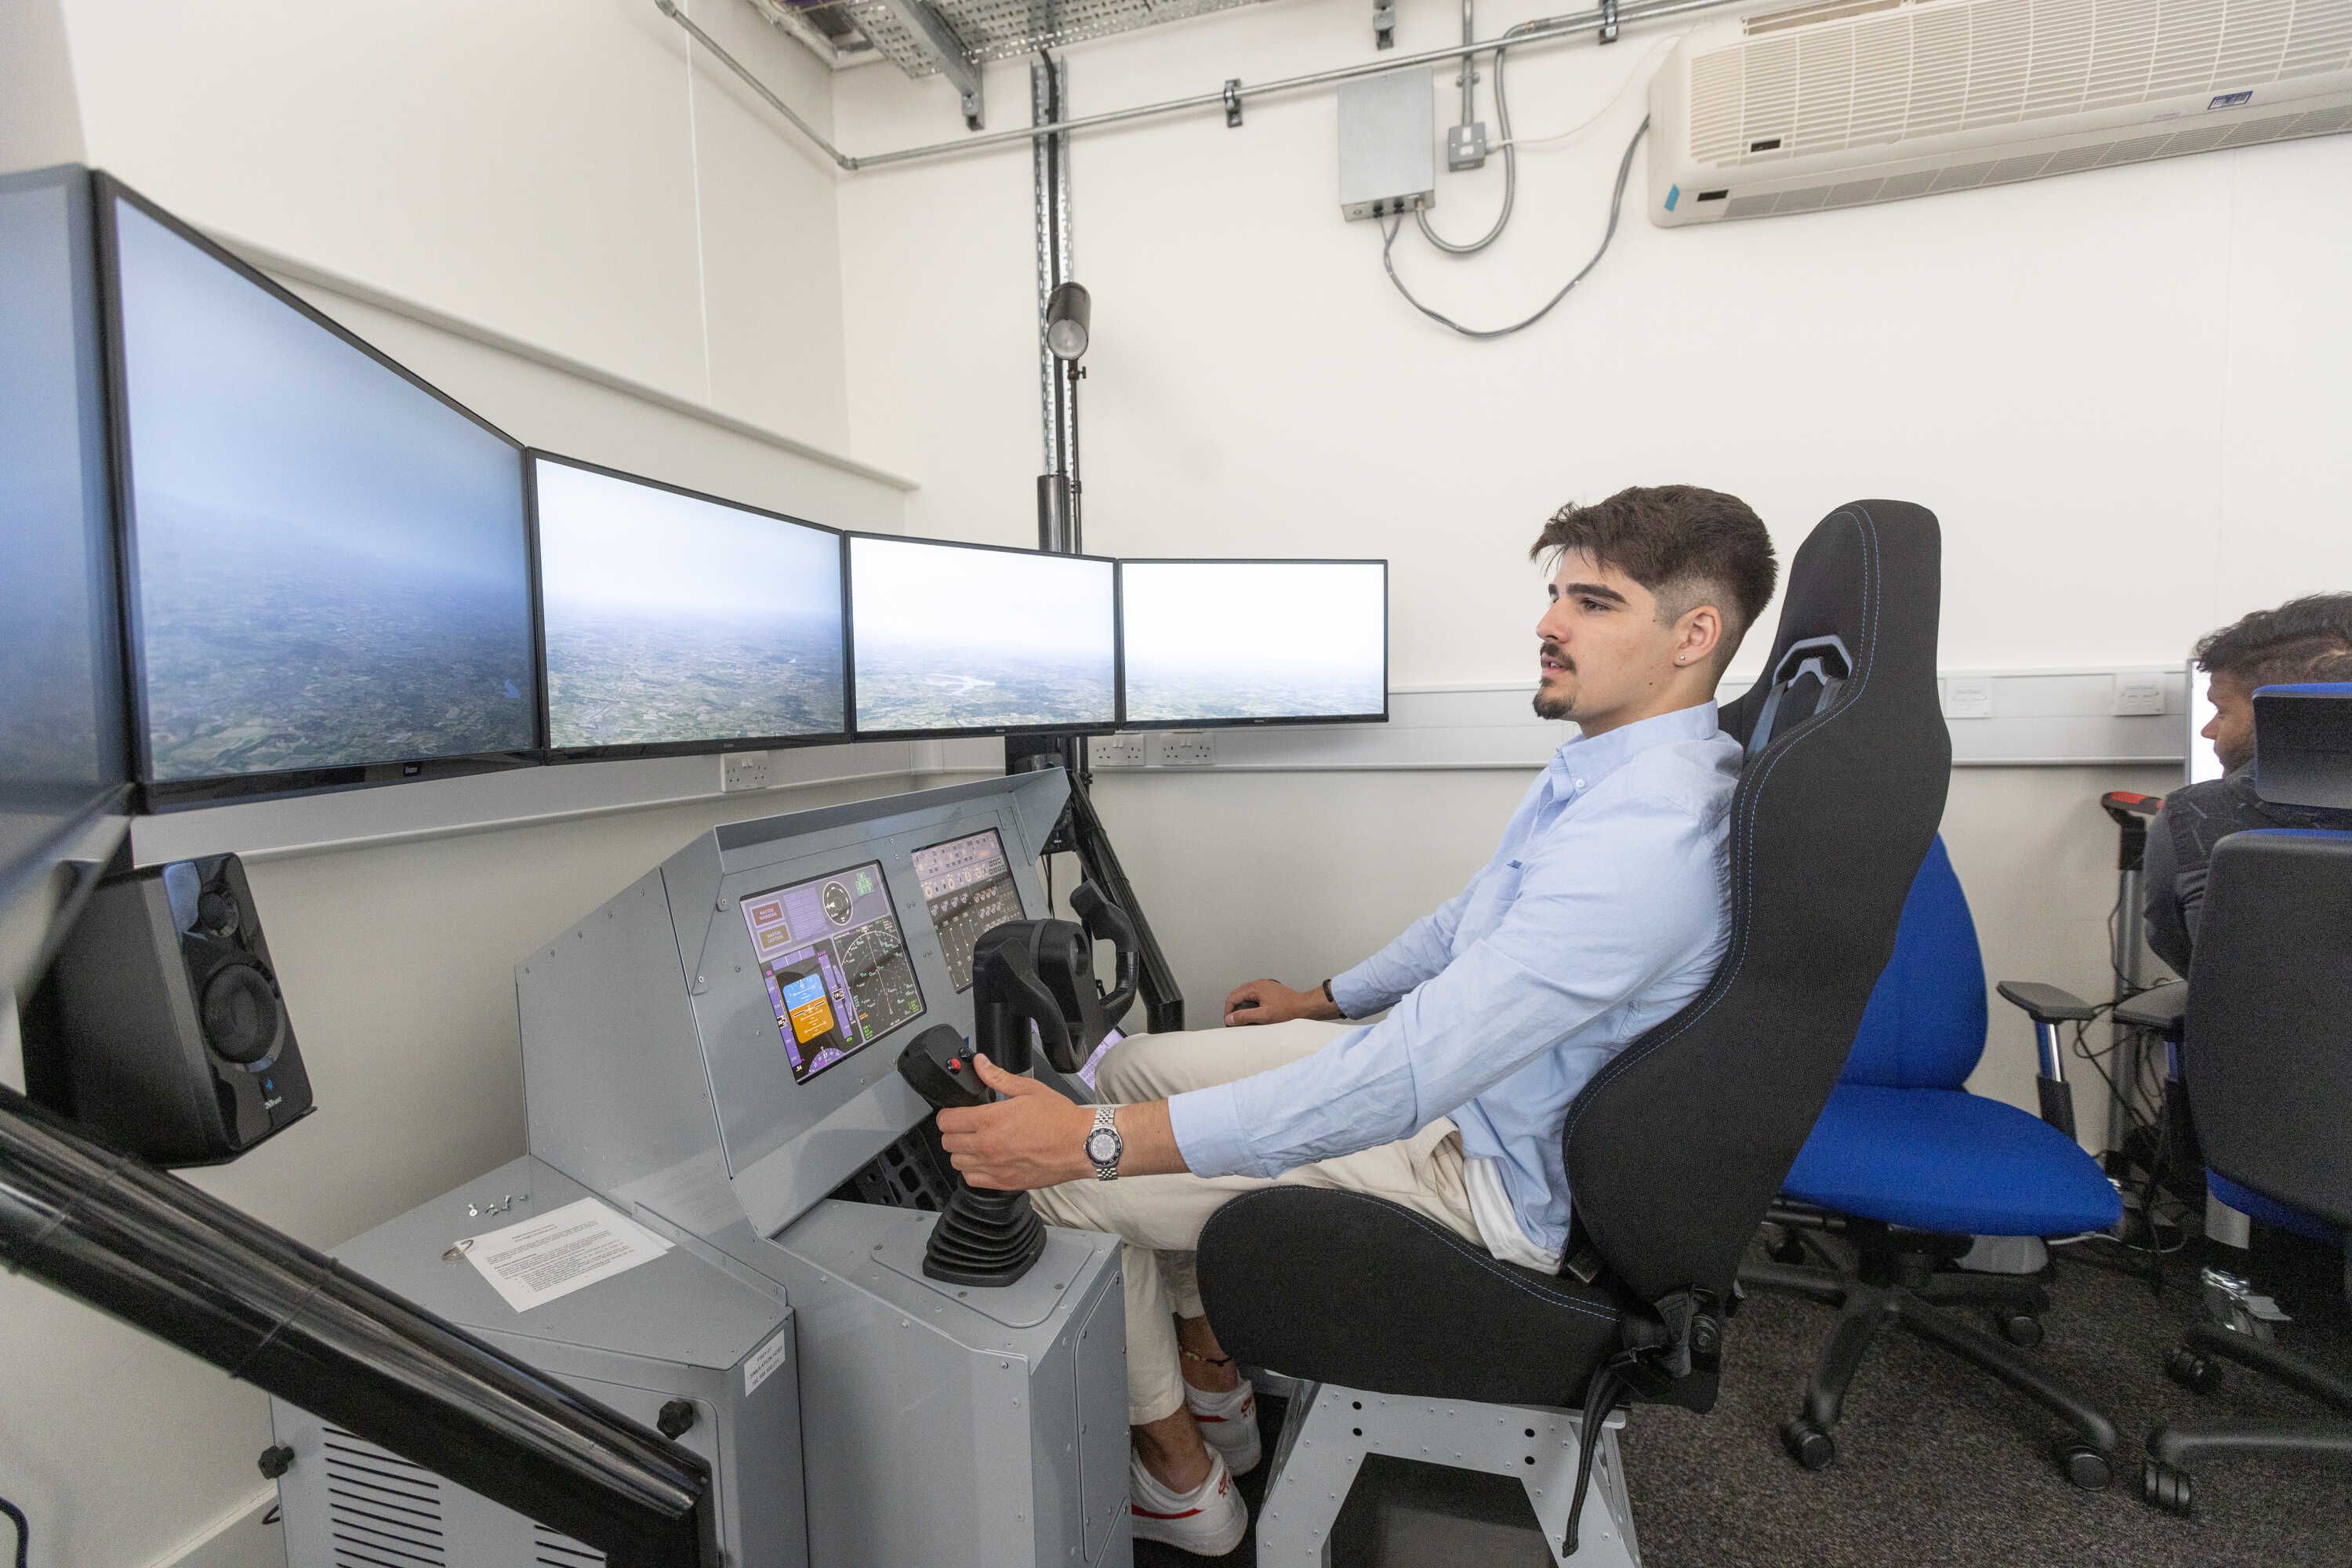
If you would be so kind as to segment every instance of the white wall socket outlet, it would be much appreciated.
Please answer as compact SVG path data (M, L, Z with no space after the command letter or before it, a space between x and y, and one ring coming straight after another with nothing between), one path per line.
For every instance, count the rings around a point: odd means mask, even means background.
M1146 736L1137 733L1121 733L1094 738L1088 742L1088 760L1096 765L1117 767L1140 767L1149 762Z
M1163 765L1206 765L1213 763L1213 734L1210 731L1169 731L1160 737L1159 759Z
M2164 685L2161 678L2154 674L2123 675L2116 678L2113 712L2119 716L2160 715L2164 712Z
M1948 719L1990 719L1993 714L1993 683L1990 678L1957 676L1945 679L1943 685L1943 714Z
M722 760L722 790L726 792L761 790L769 787L772 782L769 752L763 750L727 753Z

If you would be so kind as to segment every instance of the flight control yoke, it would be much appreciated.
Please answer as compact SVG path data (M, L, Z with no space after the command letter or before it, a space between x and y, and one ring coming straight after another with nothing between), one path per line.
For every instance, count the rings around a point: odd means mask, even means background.
M1139 972L1138 941L1131 921L1089 883L1081 883L1070 900L1081 922L1048 919L1005 921L985 931L974 944L973 1037L968 1044L950 1024L936 1025L916 1036L898 1058L900 1076L936 1110L982 1105L994 1100L970 1059L978 1052L1009 1073L1032 1069L1032 1032L1055 1069L1075 1075L1135 1000ZM1045 1250L1045 1232L1026 1193L973 1188L957 1173L950 1199L926 1246L921 1270L928 1277L963 1286L1007 1286L1024 1275ZM1112 986L1106 993L1093 973L1092 949L1097 940L1110 942L1116 954Z

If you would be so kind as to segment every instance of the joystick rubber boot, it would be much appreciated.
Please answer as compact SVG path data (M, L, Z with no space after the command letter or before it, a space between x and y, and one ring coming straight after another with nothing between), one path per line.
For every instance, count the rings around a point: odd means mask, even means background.
M964 1286L1000 1287L1014 1283L1029 1270L1045 1247L1045 1230L1026 1193L975 1189L960 1182L931 1233L923 1258L922 1272L929 1278Z

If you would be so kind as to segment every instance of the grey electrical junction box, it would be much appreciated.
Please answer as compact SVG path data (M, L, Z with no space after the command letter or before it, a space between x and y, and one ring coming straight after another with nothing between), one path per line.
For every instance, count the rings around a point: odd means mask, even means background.
M1435 177L1434 72L1430 68L1388 73L1342 83L1338 95L1339 198L1344 218L1353 221L1433 206Z

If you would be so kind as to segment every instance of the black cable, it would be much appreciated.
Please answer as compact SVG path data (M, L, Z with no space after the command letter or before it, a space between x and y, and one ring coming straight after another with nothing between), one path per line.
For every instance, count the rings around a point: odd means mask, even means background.
M1496 329L1470 328L1415 299L1393 267L1392 247L1403 223L1401 212L1384 229L1381 257L1384 270L1397 290L1417 311L1460 335L1474 340L1490 340L1510 335L1536 323L1550 312L1593 270L1608 249L1618 228L1623 197L1634 154L1650 124L1646 115L1626 145L1616 177L1605 233L1591 258L1552 298L1532 314L1513 324Z
M5 1514L12 1522L18 1537L15 1559L15 1568L28 1568L29 1555L29 1524L24 1512L5 1498L0 1498L0 1514Z

